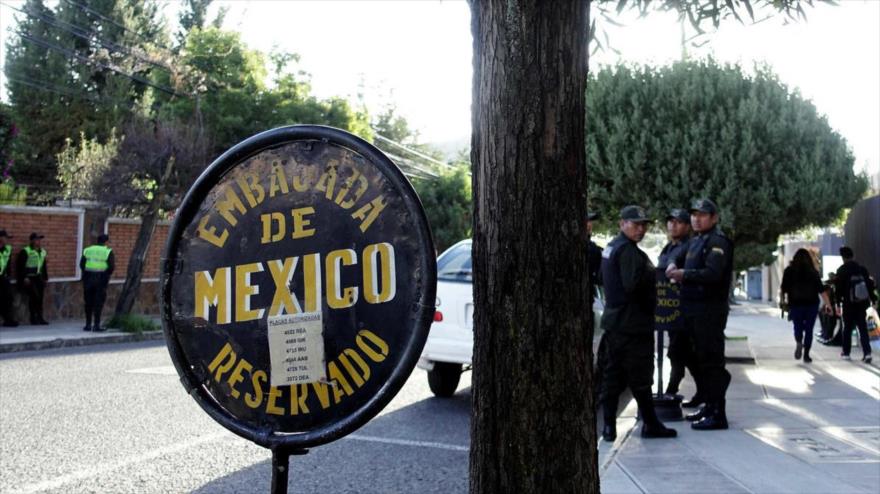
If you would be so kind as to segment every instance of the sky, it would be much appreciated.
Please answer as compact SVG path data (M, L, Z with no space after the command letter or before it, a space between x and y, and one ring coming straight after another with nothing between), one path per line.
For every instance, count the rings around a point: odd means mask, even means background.
M239 31L250 47L265 51L275 48L300 54L299 69L310 73L314 93L321 97L342 96L355 100L360 93L373 113L391 102L420 133L422 142L467 142L470 131L472 56L469 7L465 1L294 1L239 0L215 2L214 8L229 7L224 27ZM880 172L880 0L839 0L839 8L821 5L808 10L808 21L784 25L781 15L751 26L730 21L701 39L709 43L688 52L693 58L711 55L722 62L738 62L750 68L755 62L767 62L784 82L812 101L833 127L847 139L856 157L856 171ZM614 52L608 49L590 58L591 70L623 61L628 63L667 64L681 58L680 27L674 14L653 13L644 19L625 14L619 19L626 27L607 26ZM0 7L0 28L5 46L6 31L14 22L11 9ZM165 11L175 17L177 6L171 1ZM20 7L22 0L0 0Z

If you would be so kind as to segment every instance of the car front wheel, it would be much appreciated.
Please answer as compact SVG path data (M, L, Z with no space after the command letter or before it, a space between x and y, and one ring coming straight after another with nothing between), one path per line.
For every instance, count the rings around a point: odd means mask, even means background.
M453 396L457 388L462 371L462 365L454 363L435 362L432 370L428 372L428 381L430 389L436 396L445 398Z

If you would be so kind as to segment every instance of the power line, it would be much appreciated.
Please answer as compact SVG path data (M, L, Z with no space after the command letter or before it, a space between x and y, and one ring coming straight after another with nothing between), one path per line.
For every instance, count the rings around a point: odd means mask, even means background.
M132 30L99 12L94 10L87 6L71 0L65 0L65 2L75 7L100 19L110 23L118 27L124 31L134 34L143 40L167 51L173 53L171 49L152 40L140 33Z
M454 168L453 166L447 163L438 160L432 157L410 148L400 143L381 135L377 133L374 136L384 142L388 143L412 154L428 161L432 163L447 167ZM372 129L375 131L376 129Z
M420 177L423 178L437 178L440 177L431 171L426 169L419 166L415 163L407 159L391 153L385 153L389 158L398 163L405 166L417 171L426 177Z
M129 106L130 101L109 98L91 94L77 90L60 86L48 85L36 80L25 77L7 77L8 80L31 87L31 88L67 96L84 99L98 103L108 103L118 105L126 112L134 112Z
M41 39L25 34L20 34L20 37L25 40L80 60L88 64L93 64L102 68L112 71L144 85L152 87L158 90L173 96L187 97L186 95L178 93L172 89L153 83L141 77L128 73L110 65L105 64L96 61L70 50Z
M50 18L43 14L36 14L30 13L6 3L0 2L0 5L4 6L21 13L31 18L52 26L62 31L73 35L81 39L91 42L96 42L105 48L111 50L115 50L115 53L122 53L133 57L141 61L165 70L172 74L175 72L168 66L146 57L133 52L133 49L119 44L103 40L93 31L72 23ZM65 25L73 29L62 27Z

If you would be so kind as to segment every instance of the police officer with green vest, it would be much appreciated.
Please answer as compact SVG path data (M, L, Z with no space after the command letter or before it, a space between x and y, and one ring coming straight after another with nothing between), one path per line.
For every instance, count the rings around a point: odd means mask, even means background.
M43 301L45 288L48 281L47 260L47 251L41 247L41 240L45 237L33 231L29 237L29 243L19 252L16 262L16 274L20 289L27 295L30 315L30 323L34 325L44 325L48 324L43 315Z
M92 245L84 249L80 262L82 274L86 324L83 331L91 331L100 332L106 330L101 327L101 314L106 296L106 291L114 266L114 256L112 250L106 244L109 239L108 235L102 234L98 236L96 245Z
M644 209L638 206L625 206L620 213L620 234L611 241L602 253L602 275L605 298L605 309L601 321L607 348L605 369L600 398L603 408L604 425L602 436L605 441L614 441L616 434L615 426L619 396L626 387L630 388L637 403L643 424L640 435L645 438L660 438L675 437L678 432L664 426L656 416L651 389L654 370L654 316L656 300L655 269L647 255L636 246L644 238L649 220Z
M3 319L3 327L15 327L19 325L15 320L12 307L13 297L12 286L9 280L10 268L10 262L12 251L12 246L6 242L13 237L4 230L0 230L0 315Z
M694 347L698 364L701 393L707 402L699 412L686 416L694 430L716 430L728 428L725 395L732 377L725 367L725 331L729 310L728 302L733 270L733 243L723 234L718 226L719 217L717 205L709 199L697 199L690 209L692 227L696 234L689 242L686 254L680 256L667 270L668 277L681 284L681 297L685 328L694 337Z

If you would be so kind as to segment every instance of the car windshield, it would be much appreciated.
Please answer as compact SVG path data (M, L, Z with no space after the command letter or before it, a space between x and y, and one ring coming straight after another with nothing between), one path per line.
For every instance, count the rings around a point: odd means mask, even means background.
M438 279L446 281L472 282L472 269L471 246L470 242L456 246L444 253L438 260Z

